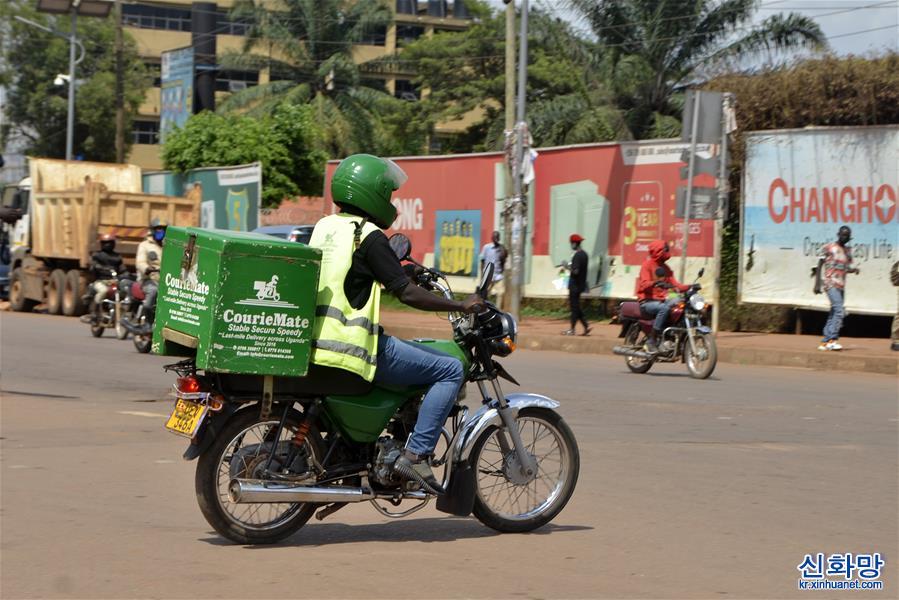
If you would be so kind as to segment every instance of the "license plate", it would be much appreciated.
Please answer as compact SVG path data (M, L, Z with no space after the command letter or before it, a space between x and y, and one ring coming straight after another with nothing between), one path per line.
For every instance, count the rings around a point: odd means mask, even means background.
M192 438L202 423L208 408L206 405L202 405L179 398L171 415L166 424L166 428L177 434Z

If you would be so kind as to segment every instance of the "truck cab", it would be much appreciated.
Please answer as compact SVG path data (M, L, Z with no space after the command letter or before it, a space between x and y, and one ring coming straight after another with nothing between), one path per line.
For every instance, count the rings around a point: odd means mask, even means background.
M9 290L9 276L15 256L19 256L24 253L28 245L30 182L30 178L26 177L17 184L10 184L3 187L0 196L0 299L7 299Z

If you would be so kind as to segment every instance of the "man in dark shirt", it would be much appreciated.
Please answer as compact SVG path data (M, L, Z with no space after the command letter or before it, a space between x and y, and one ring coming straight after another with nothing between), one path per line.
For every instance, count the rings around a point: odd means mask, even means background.
M587 336L591 330L586 320L580 304L580 296L588 290L587 281L588 255L581 247L584 238L576 233L570 236L571 247L575 252L567 266L570 271L570 276L568 286L570 310L570 329L563 331L563 335L575 335L575 325L580 321L585 329L582 335Z
M100 250L92 254L91 258L90 271L96 278L92 285L94 294L89 310L96 319L100 305L107 294L111 280L118 274L124 271L122 256L115 251L116 239L115 234L102 234L99 238Z
M392 226L397 214L390 197L406 179L405 173L392 161L362 154L348 157L339 164L331 180L331 196L341 212L323 218L316 224L309 245L322 250L312 363L343 369L379 384L429 386L422 400L415 426L393 468L399 475L423 483L428 492L443 493L426 459L434 451L444 423L464 381L462 365L458 359L384 334L379 322L380 284L405 304L421 310L471 313L483 308L483 299L473 294L461 302L433 294L412 283L392 249L383 230Z

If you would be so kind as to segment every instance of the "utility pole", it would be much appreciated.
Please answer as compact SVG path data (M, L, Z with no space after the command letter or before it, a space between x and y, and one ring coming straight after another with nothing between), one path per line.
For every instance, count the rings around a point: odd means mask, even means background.
M116 132L115 141L116 163L124 163L125 132L124 105L124 70L123 47L122 10L121 0L116 0L115 5L116 32L115 37L115 69L116 73L115 90L116 120Z
M505 15L506 19L505 28L505 139L508 140L513 131L515 120L515 8L513 0L504 0L506 4ZM512 204L510 195L513 187L512 170L514 160L509 152L506 153L507 162L504 182L502 220L503 235L502 240L506 247L510 248L512 226L511 211ZM502 308L508 308L511 303L511 290L507 284L502 301Z
M525 240L527 235L526 220L526 197L523 190L524 162L528 134L525 119L527 72L528 42L528 0L522 0L521 9L520 43L517 108L515 132L515 147L512 170L514 199L511 207L512 219L511 245L512 249L512 265L508 288L510 288L510 301L508 310L515 318L519 319L525 268L524 259Z
M75 72L76 59L75 56L75 48L77 43L77 7L72 5L71 12L71 26L69 50L69 71L68 94L67 131L66 132L66 160L73 160L74 121L75 111L75 89L76 85Z
M690 150L687 177L687 187L684 211L682 247L682 251L679 278L681 282L685 281L686 273L687 252L689 236L689 223L693 191L694 166L695 162L696 142L700 108L701 93L698 89L694 89L692 94L693 106L692 123L690 141Z

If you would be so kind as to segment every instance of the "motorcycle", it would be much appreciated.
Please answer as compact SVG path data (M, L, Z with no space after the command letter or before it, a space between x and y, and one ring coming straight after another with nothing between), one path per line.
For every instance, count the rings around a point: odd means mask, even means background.
M413 429L426 387L375 386L342 370L311 365L307 377L267 377L218 372L199 372L192 358L164 367L179 376L175 385L176 403L166 428L191 439L183 458L198 461L194 480L199 507L209 524L226 539L243 544L271 544L291 535L315 516L319 521L350 503L369 502L382 516L403 518L423 508L434 498L415 471L400 473L393 467ZM440 451L428 459L433 469L443 468L442 485L447 492L436 497L437 510L459 516L473 515L485 525L500 532L527 532L547 524L561 512L573 494L579 473L579 450L571 429L556 411L560 403L540 394L503 392L499 379L519 385L497 360L514 352L518 326L512 316L487 303L484 311L475 315L449 314L453 340L418 340L411 342L455 356L465 365L466 381L476 384L482 404L473 414L462 403L466 393L464 385L441 433ZM415 265L413 283L452 299L451 289L443 274L413 262L409 238L397 233L389 241L399 259ZM489 263L477 292L485 299L494 269Z
M713 372L717 362L717 348L714 335L705 321L707 313L705 299L697 293L701 289L698 283L693 283L669 313L668 321L670 325L663 330L658 341L658 353L647 352L644 348L653 327L654 318L643 314L639 302L631 301L621 303L619 309L619 320L622 326L620 337L624 337L624 343L613 348L613 354L625 356L625 362L632 373L647 373L654 363L684 361L691 378L707 379ZM700 269L697 279L703 275L705 269Z
M108 288L105 297L101 302L97 313L82 314L81 321L90 325L90 330L93 337L101 337L105 329L114 329L117 339L123 340L128 336L128 331L124 325L123 320L132 310L132 301L127 292L132 282L127 272L119 273L113 270L107 284ZM91 303L94 293L92 284L82 299L85 304Z
M147 353L151 350L154 313L145 309L144 302L146 296L141 282L135 280L130 287L129 298L130 306L134 308L131 315L122 319L122 323L126 330L132 334L132 340L136 350L140 353Z

